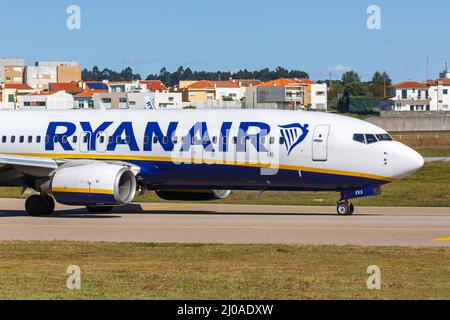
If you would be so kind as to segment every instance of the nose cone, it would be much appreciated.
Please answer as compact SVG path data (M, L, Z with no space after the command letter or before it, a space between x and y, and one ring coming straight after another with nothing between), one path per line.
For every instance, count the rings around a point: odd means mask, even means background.
M399 144L395 152L395 177L402 178L408 176L422 167L424 163L423 157L417 152L411 148L403 144Z

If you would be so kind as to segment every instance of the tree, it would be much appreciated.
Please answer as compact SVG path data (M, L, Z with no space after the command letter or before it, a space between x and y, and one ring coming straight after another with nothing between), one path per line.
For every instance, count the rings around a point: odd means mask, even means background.
M348 84L356 82L362 82L358 73L352 70L345 72L342 76L342 82L344 86L344 87Z
M382 98L386 96L387 92L387 87L389 87L392 83L392 82L389 76L386 72L381 73L378 71L376 71L373 76L371 82L369 89L371 94L375 97L378 98Z

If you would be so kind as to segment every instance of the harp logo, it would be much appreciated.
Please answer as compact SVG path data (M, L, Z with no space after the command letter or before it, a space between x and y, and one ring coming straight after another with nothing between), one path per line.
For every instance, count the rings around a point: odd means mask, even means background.
M302 125L298 123L294 123L286 125L280 125L280 131L281 135L284 139L284 143L289 156L292 150L304 140L309 132L308 126L310 125L306 124Z

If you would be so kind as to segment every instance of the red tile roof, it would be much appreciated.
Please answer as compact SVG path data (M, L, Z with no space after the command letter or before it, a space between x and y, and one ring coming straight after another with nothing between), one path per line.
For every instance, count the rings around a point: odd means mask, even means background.
M239 84L243 87L254 86L261 83L261 81L256 79L232 79L231 81L235 82Z
M406 81L390 86L393 88L424 88L428 87L428 85L424 83L413 81Z
M222 88L238 88L240 83L229 80L223 81L218 81L200 80L202 81L197 81L187 86L188 89L213 89L217 87Z
M311 80L307 79L286 78L285 78L281 78L258 84L255 86L288 86L306 84L314 84L315 82Z
M29 95L36 96L43 96L52 95L58 92L56 91L42 91L38 92L34 92L29 94Z
M77 94L73 97L84 98L92 97L95 93L101 93L108 92L105 90L87 90L85 91Z
M139 83L146 84L148 90L149 89L158 90L162 90L164 91L169 89L160 81L158 80L141 80L143 81L139 81Z
M50 90L53 91L61 91L63 90L67 92L80 92L85 91L81 87L74 83L50 83L49 86Z
M206 80L200 80L202 81L197 81L187 86L186 88L191 89L213 89L214 87L214 85L212 81Z
M436 86L438 83L446 86L450 86L450 79L446 78L438 78L440 79L431 80L427 81L427 85L431 85Z
M10 89L25 90L32 90L32 88L26 84L4 84L4 88L6 89Z

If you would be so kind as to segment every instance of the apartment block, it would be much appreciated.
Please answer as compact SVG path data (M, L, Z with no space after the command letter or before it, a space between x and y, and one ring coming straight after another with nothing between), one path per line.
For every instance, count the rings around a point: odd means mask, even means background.
M81 68L76 61L37 61L34 66L27 66L25 76L27 84L35 90L47 90L50 83L60 82L64 83L77 82L81 81Z
M13 58L14 59L0 59L0 83L17 84L24 84L25 68L25 60Z

